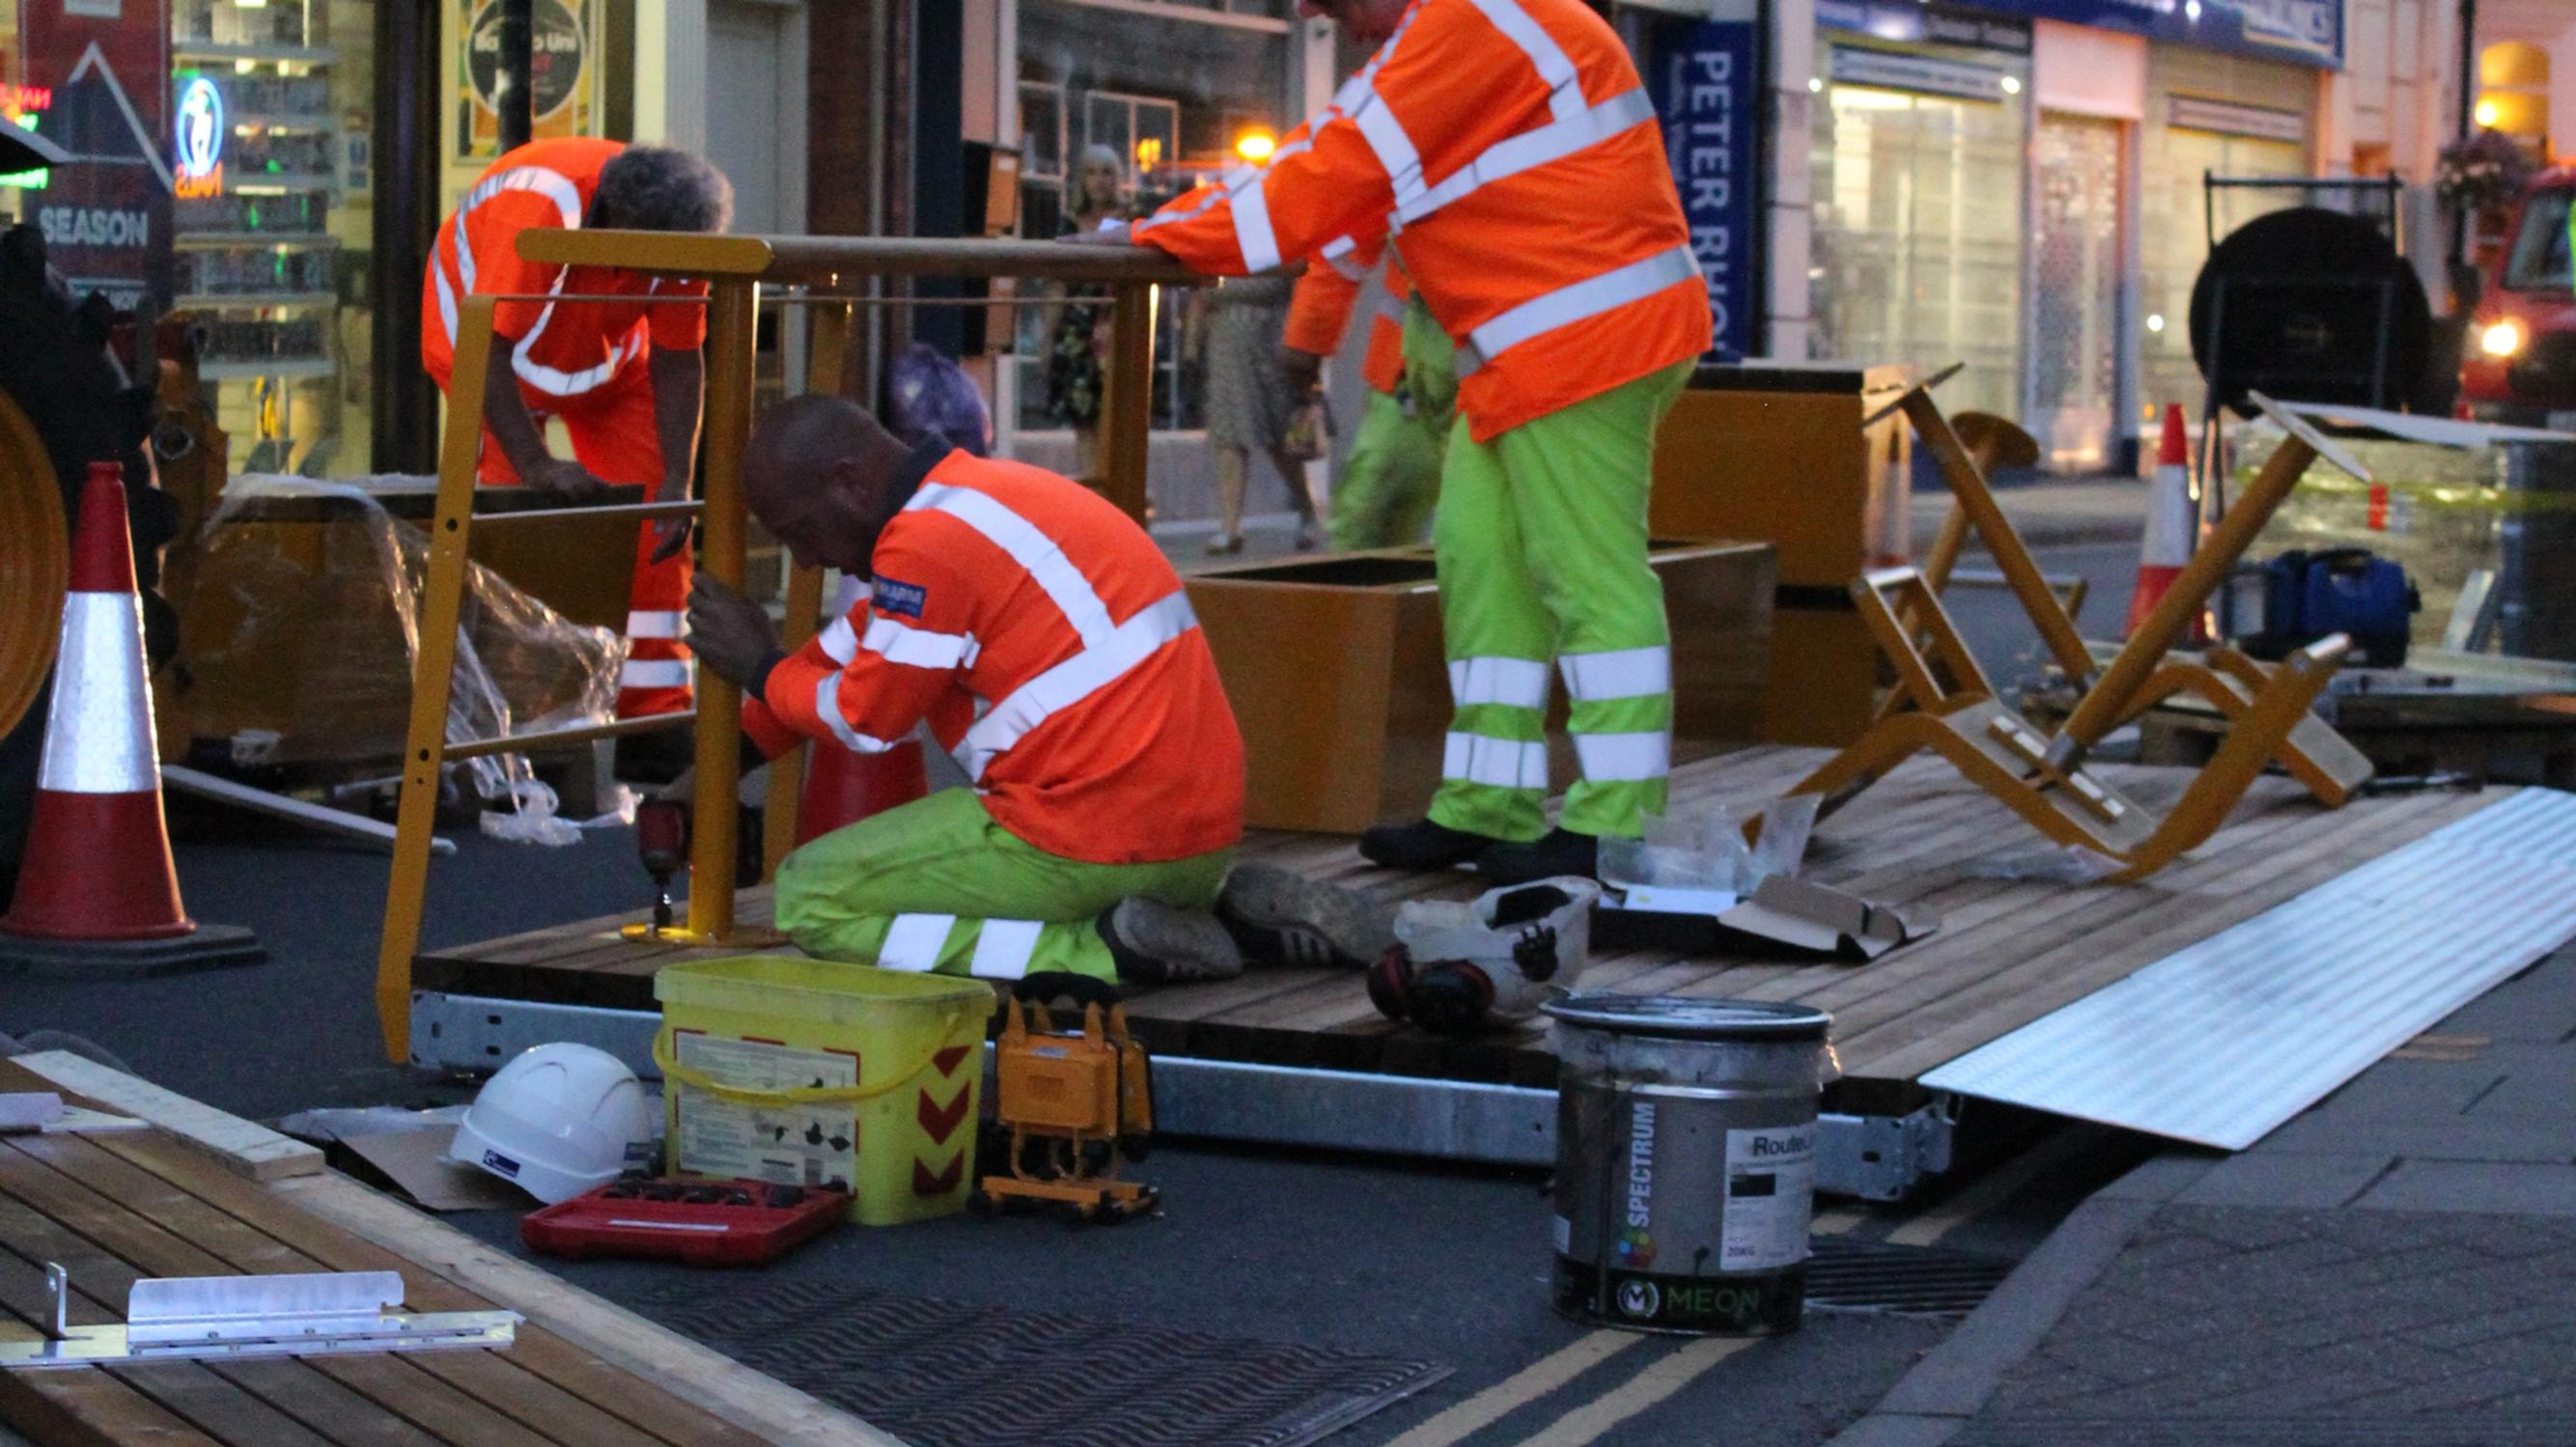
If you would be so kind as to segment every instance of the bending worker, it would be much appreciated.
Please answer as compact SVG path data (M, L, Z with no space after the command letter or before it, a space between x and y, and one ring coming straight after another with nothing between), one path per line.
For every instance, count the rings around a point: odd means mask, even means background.
M526 229L595 227L685 232L720 232L731 218L731 186L712 165L687 152L584 138L538 141L505 153L487 170L440 229L424 287L423 364L444 392L452 373L459 297L469 294L538 296L495 305L495 357L480 404L485 427L477 478L492 486L519 482L577 498L606 484L648 486L660 502L688 496L704 393L705 284L665 281L614 268L550 266L521 259L516 240ZM623 719L691 708L689 650L680 631L690 578L685 517L647 522L639 531L616 712ZM552 457L542 434L549 417L563 421L576 458Z
M1634 835L1667 798L1672 707L1667 622L1646 547L1652 434L1711 337L1711 315L1651 103L1614 31L1578 0L1302 0L1301 14L1326 16L1378 51L1318 118L1283 141L1270 162L1186 194L1131 232L1203 273L1251 273L1388 237L1432 316L1457 346L1458 420L1445 452L1434 535L1454 710L1440 786L1424 821L1368 832L1360 850L1379 864L1423 869L1470 861L1506 882L1596 871L1599 835ZM1558 829L1543 822L1548 770L1543 722L1552 660L1565 678L1581 779L1567 792Z
M1093 490L1029 465L979 459L936 436L909 450L864 411L840 397L807 396L780 403L761 419L744 458L748 507L800 563L872 579L872 594L793 656L780 652L767 613L709 576L696 579L690 605L692 632L702 665L744 689L744 732L765 757L810 735L867 753L887 750L925 721L972 780L818 837L787 856L775 879L776 924L811 955L889 968L1008 979L1056 970L1149 983L1230 977L1252 959L1363 962L1392 939L1387 923L1353 896L1263 868L1227 873L1243 827L1243 749L1237 726L1178 575L1144 531Z
M1415 296L1400 266L1391 259L1375 271L1355 261L1353 251L1343 251L1312 268L1296 284L1282 345L1291 383L1304 395L1318 389L1322 361L1337 350L1356 303L1364 304L1370 330L1361 374L1369 392L1346 462L1331 491L1330 533L1335 547L1346 550L1418 544L1433 513L1445 440L1454 419L1453 347Z

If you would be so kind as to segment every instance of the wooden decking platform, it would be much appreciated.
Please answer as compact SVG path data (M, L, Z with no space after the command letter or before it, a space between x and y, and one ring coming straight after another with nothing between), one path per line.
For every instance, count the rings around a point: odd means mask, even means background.
M2261 778L2216 837L2144 884L2073 884L1988 877L2001 862L2042 852L2046 842L1935 760L1916 759L1819 827L1804 873L1878 899L1928 906L1942 918L1938 934L1862 966L1746 951L1709 956L1597 951L1580 988L1794 1001L1831 1011L1843 1069L1852 1080L1903 1082L2511 793L2510 789L2390 795L2327 811L2286 778ZM1554 1061L1541 1028L1527 1027L1465 1041L1440 1041L1380 1018L1355 975L1313 970L1256 971L1234 981L1140 992L1129 1003L1130 1022L1157 1052L1228 1060L1542 1086L1554 1084ZM624 942L615 929L638 915L593 920L419 956L416 987L476 996L654 1011L650 976L665 963L717 953ZM1759 747L1686 764L1675 772L1675 811L1721 803L1741 813L1757 809L1826 756L1823 750ZM1397 875L1371 869L1342 837L1259 833L1242 855L1401 897L1472 896L1471 874ZM2099 771L2134 801L2166 808L2191 779L2185 770L2112 765ZM767 891L749 891L737 901L744 922L767 922Z
M44 1447L357 1447L748 1447L780 1439L779 1424L794 1421L801 1441L858 1447L891 1440L704 1348L682 1342L534 1269L507 1261L347 1179L320 1170L318 1153L110 1071L83 1073L127 1084L149 1106L172 1107L219 1128L216 1136L151 1131L0 1137L0 1339L34 1340L45 1317L47 1262L68 1268L73 1326L120 1321L137 1278L392 1270L402 1275L408 1311L519 1310L526 1316L508 1349L165 1361L133 1366L0 1371L0 1425ZM14 1061L0 1061L0 1091L51 1090L108 1111L136 1108L127 1100L86 1100ZM227 1154L225 1136L267 1140L306 1159ZM458 1284L483 1270L480 1289Z

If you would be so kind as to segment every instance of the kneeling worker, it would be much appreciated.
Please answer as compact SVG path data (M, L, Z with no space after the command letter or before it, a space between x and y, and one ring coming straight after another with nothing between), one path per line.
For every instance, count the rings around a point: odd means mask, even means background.
M1243 742L1179 577L1143 530L1089 488L1031 466L976 458L936 437L911 450L848 400L814 395L783 402L761 418L745 457L748 507L799 561L874 580L872 595L793 656L781 652L765 611L703 574L693 586L689 621L701 665L743 688L745 734L768 757L811 735L868 753L890 748L926 720L975 787L938 792L816 839L786 857L776 878L776 923L808 954L884 967L1005 979L1058 970L1151 984L1231 976L1251 957L1364 963L1382 943L1383 925L1355 899L1265 869L1227 878L1243 825Z

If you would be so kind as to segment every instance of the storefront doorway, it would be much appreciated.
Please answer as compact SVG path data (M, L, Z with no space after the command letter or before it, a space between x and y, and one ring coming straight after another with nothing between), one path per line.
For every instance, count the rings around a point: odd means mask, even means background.
M2022 415L2041 446L2044 465L2059 472L2096 471L2110 464L2120 361L2120 301L2124 242L2121 211L2125 164L2125 128L2120 121L2043 111L2035 136L2029 398Z

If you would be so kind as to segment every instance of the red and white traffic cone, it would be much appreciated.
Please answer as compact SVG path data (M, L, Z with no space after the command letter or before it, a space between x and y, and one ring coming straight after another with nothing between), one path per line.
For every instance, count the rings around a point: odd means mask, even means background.
M81 504L25 860L10 911L0 922L0 968L61 975L150 974L259 962L266 954L250 930L193 923L182 906L164 818L126 501L118 463L92 463Z
M796 839L799 845L862 819L927 795L925 763L918 740L904 739L882 753L861 753L830 739L815 739L811 744L801 798ZM845 577L836 598L832 616L846 618L867 594L863 583Z
M2181 406L2169 403L2165 414L2157 467L2152 482L2142 552L2124 631L2133 634L2172 586L2193 553L2197 532L2196 507L2191 494L2189 459L2185 424ZM2207 643L2205 627L2196 619L2190 641Z

